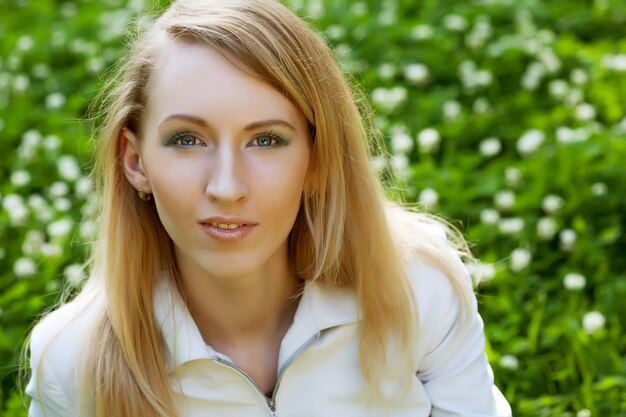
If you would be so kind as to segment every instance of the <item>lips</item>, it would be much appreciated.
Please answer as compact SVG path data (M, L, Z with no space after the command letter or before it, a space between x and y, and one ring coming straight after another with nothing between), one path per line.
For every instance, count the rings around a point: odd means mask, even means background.
M257 224L253 222L243 219L213 218L209 218L199 222L204 232L214 239L224 242L232 242L240 240L244 238L256 228Z

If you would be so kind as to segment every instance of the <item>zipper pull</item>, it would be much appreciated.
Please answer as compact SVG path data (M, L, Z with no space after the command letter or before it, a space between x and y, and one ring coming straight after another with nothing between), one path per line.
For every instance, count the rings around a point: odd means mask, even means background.
M267 401L268 406L270 410L271 414L272 417L277 417L275 401L271 398L268 398Z

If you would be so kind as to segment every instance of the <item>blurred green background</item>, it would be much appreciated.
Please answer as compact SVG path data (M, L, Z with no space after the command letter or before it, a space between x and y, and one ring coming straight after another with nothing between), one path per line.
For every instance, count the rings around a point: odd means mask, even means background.
M471 268L478 283L480 309L485 320L489 355L498 384L511 403L516 416L626 416L626 81L626 3L622 0L423 0L356 1L334 0L291 0L291 7L308 20L332 44L348 75L365 90L376 112L376 122L386 137L389 155L373 160L382 175L393 170L406 200L420 202L425 210L445 215L463 230L482 263ZM93 239L94 223L81 219L94 211L92 184L88 177L92 144L85 113L106 72L123 51L127 30L144 10L158 10L159 6L142 0L0 0L0 281L0 416L26 416L17 385L20 351L34 320L59 298L60 288L79 286L84 274L81 266L87 245Z

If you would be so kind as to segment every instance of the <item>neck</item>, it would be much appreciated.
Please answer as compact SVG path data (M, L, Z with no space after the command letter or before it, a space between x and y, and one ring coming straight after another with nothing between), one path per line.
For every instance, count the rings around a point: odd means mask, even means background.
M190 275L181 270L183 292L188 308L206 343L221 351L225 351L242 346L276 339L281 340L292 322L296 310L301 289L301 280L294 274L289 272L286 263L278 267L272 267L243 276L231 277L222 277Z

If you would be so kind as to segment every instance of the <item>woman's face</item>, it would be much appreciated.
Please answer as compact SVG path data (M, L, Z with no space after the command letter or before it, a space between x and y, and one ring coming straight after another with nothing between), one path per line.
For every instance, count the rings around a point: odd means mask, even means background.
M126 176L137 189L152 194L161 221L175 245L177 263L182 272L219 277L225 277L268 272L287 266L287 240L299 209L309 162L310 142L304 117L291 102L271 86L240 71L218 53L206 46L176 41L166 48L156 66L149 87L149 98L141 138L126 130L127 143L124 153Z

